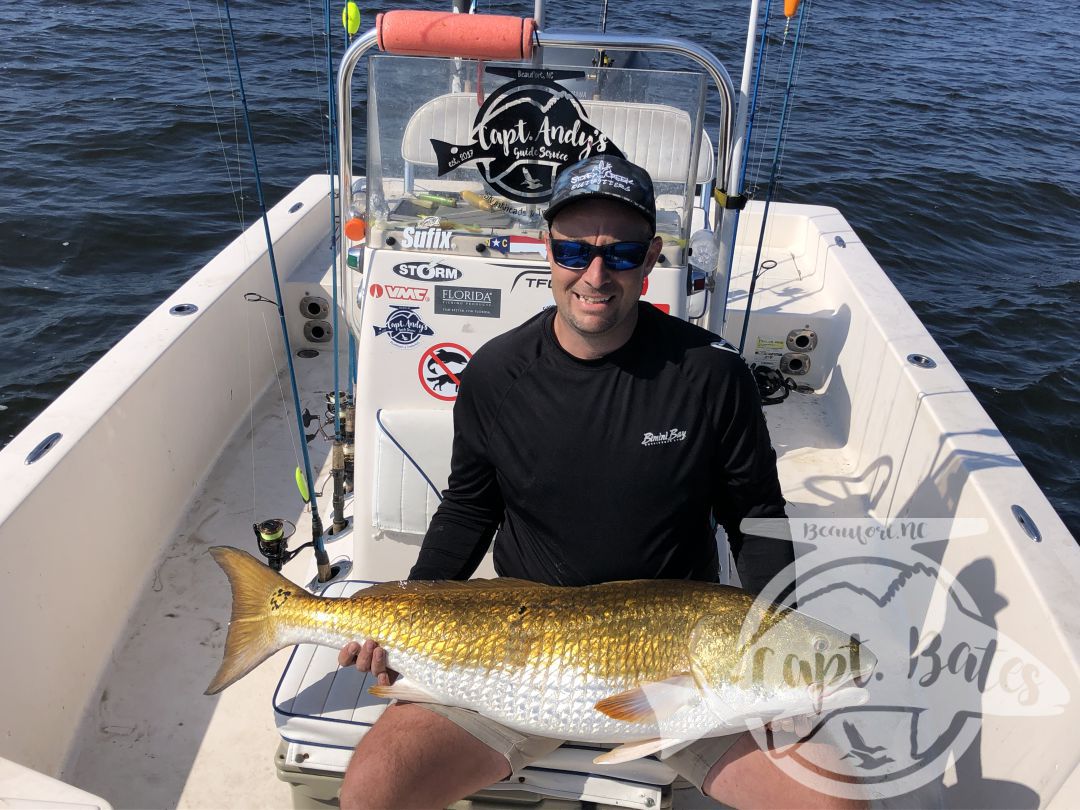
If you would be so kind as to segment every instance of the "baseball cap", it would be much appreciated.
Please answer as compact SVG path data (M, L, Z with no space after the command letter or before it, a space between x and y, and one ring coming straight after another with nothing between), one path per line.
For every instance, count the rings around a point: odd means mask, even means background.
M550 224L559 211L568 205L586 199L603 198L612 199L626 204L643 215L655 231L656 213L653 183L647 171L624 158L611 155L593 155L573 164L566 165L557 174L553 183L550 203L544 214L545 220Z

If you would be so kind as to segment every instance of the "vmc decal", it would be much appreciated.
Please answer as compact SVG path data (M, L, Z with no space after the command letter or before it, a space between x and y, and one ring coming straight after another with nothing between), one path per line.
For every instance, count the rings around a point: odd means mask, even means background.
M488 67L485 72L513 79L492 93L478 110L473 122L472 143L461 145L431 139L441 176L460 166L475 162L485 181L505 197L520 203L546 202L549 198L555 173L562 166L595 154L625 156L605 134L589 122L582 103L557 81L585 78L584 72L537 69Z

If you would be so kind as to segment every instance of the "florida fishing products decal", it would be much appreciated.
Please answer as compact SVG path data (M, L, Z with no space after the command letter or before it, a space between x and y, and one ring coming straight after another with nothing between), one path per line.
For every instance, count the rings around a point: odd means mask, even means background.
M440 343L432 346L426 350L421 358L418 368L419 379L426 393L442 401L456 401L460 383L460 376L471 359L472 353L464 347L453 343Z
M549 200L555 172L562 166L596 154L625 156L607 136L589 122L583 104L558 81L585 78L584 72L537 69L487 67L486 72L512 79L488 97L475 115L472 132L473 142L468 144L452 144L435 139L430 141L437 158L439 176L472 162L489 185L507 198L520 203L537 203Z
M498 318L501 312L501 290L494 288L478 288L458 286L447 286L435 285L434 314Z
M425 324L416 311L420 307L404 306L394 306L389 314L383 327L373 326L374 331L376 336L387 334L394 345L403 348L409 348L416 344L421 337L434 335L433 330Z

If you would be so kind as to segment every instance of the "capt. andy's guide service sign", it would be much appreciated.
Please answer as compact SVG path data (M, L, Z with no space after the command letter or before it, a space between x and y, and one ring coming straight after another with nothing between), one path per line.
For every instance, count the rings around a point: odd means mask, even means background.
M598 153L626 157L609 138L589 121L583 105L560 81L585 78L584 72L540 69L487 67L486 72L512 79L492 93L479 108L473 122L472 143L462 145L431 139L441 176L461 166L474 162L486 182L506 198L522 203L540 203L549 200L555 172L561 167Z

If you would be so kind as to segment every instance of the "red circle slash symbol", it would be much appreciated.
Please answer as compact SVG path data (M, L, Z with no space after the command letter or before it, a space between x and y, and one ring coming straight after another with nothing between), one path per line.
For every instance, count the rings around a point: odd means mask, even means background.
M467 365L472 356L471 351L462 346L452 343L440 343L429 347L420 358L418 373L421 384L425 391L432 396L443 401L456 401L460 383L460 375Z

